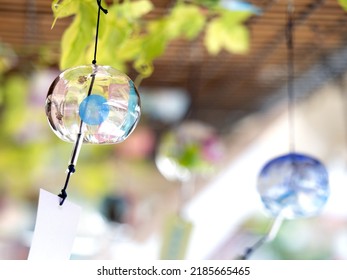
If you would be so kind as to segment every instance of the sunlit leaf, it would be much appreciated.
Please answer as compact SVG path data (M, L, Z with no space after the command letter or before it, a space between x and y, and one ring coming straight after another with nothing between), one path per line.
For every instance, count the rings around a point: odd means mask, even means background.
M63 35L61 43L61 47L62 53L60 61L60 69L65 69L78 64L82 64L84 57L83 51L85 50L86 46L89 42L89 39L81 32L79 32L79 27L81 24L81 16L77 15L72 23L66 30Z
M99 44L98 61L103 61L104 65L105 64L111 65L110 61L119 59L118 58L116 51L120 46L126 42L128 38L131 34L131 30L124 21L125 20L119 20L115 21L111 24L107 24L103 34L102 33L100 37Z
M142 50L141 48L144 40L141 34L141 29L140 22L135 20L134 19L150 12L153 7L150 1L143 0L131 2L126 0L123 4L115 5L111 6L108 14L105 18L105 30L100 34L99 47L100 51L98 55L98 60L101 63L113 66L120 70L126 70L125 65L127 61L133 61L138 59Z
M132 33L132 29L129 25L126 20L125 20L121 18L120 19L112 21L112 23L106 22L104 32L104 34L100 34L100 47L102 42L104 44L106 48L108 44L109 46L110 47L116 47L123 43L126 40L130 37Z
M86 51L89 45L91 44L94 37L94 33L96 17L91 11L93 7L91 7L85 4L81 4L79 12L75 17L72 23L64 33L62 39L61 44L62 54L60 62L60 68L63 69L87 63L86 58ZM89 64L92 60L91 56Z
M243 24L239 22L247 18L245 12L237 13L231 13L239 16L235 18L233 18L230 13L225 14L221 17L215 19L211 21L207 28L204 41L205 45L210 54L215 55L219 53L223 49L233 53L244 53L248 50L249 46L249 35L248 30Z
M215 55L219 53L223 47L224 36L225 36L223 27L221 24L219 19L214 19L208 26L206 30L205 38L204 39L204 43L207 49L210 54Z
M141 56L142 48L144 40L144 38L135 36L136 37L130 38L127 40L120 46L116 50L116 55L120 60L127 61L132 61L140 56Z
M241 24L245 22L247 20L253 15L251 12L247 11L229 11L225 10L221 12L221 16L220 17L223 22L225 25L230 27L235 25L237 24Z
M205 18L198 7L191 5L177 5L173 10L170 16L168 17L167 22L166 30L172 39L182 36L188 39L192 39L196 37L200 33L204 26L205 22Z
M192 1L188 4L183 1L177 1L168 14L155 19L149 19L143 20L143 16L147 14L153 10L153 3L148 0L139 0L135 1L125 0L123 1L116 1L107 8L110 13L101 16L100 21L97 62L103 64L107 64L119 69L126 70L126 65L132 62L136 70L140 73L141 77L149 76L153 71L153 61L164 54L169 43L173 40L180 38L192 40L205 30L205 45L210 54L217 54L223 49L231 52L244 53L248 47L248 33L243 24L252 14L248 12L230 11L218 7L219 0ZM64 17L75 14L75 18L65 32L62 38L61 47L62 52L60 60L60 68L63 69L81 64L90 63L94 51L96 15L97 6L94 0L53 0L54 14L56 18Z
M167 32L165 32L165 21L158 21L154 23L149 28L150 32L145 35L141 41L141 56L145 58L145 60L152 60L163 54L167 46L169 40Z
M73 15L73 14L77 13L79 5L80 0L63 0L65 1L57 0L53 0L51 6L54 16L54 17L59 18L61 18Z
M246 27L241 25L238 25L233 27L228 30L228 35L224 37L224 46L226 50L230 52L242 54L247 52L249 48L249 33L247 28Z
M75 14L78 12L79 4L79 0L63 0L65 1L57 0L53 0L52 5L51 3L52 12L53 10L54 20L52 25L52 29L53 28L57 20L57 19L67 17Z
M342 7L344 9L347 11L347 0L338 0L338 2Z
M151 1L147 0L140 0L138 1L133 1L128 4L130 4L127 10L129 15L133 18L139 18L150 12L153 8L153 5Z
M193 2L197 4L197 5L201 5L206 7L209 8L213 8L217 6L219 4L220 0L194 0Z

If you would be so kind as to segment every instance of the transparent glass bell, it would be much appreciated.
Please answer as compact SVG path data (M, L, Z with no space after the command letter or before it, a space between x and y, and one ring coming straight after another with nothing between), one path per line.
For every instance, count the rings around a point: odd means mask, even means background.
M68 69L60 74L53 82L49 89L46 100L45 110L50 126L57 136L61 139L68 142L75 142L78 134L79 133L83 134L83 143L104 144L112 144L121 142L129 136L136 126L140 118L141 113L140 106L140 98L137 90L131 79L125 74L109 66L88 65L84 65Z
M215 166L222 159L223 153L223 147L222 143L214 129L208 125L195 121L185 121L178 126L170 130L163 134L158 145L155 160L156 165L160 173L167 179L172 181L176 180L184 182L190 180L195 175L205 175L210 174L215 170Z
M280 214L289 219L314 216L318 214L326 203L329 195L328 173L325 167L316 159L302 154L290 153L271 160L263 167L259 175L257 187L264 205L269 212L275 217Z

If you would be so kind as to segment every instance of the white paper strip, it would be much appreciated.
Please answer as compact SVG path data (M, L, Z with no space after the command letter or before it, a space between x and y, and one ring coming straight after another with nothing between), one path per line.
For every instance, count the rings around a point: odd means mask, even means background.
M59 205L60 199L57 195L53 194L42 189L40 189L38 208L34 233L28 258L30 260L68 260L70 257L74 239L76 235L79 220L82 208L66 200L62 206Z

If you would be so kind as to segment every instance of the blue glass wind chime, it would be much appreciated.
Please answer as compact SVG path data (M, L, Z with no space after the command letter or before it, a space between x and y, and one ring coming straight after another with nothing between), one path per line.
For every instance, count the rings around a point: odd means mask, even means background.
M294 88L294 49L293 30L294 26L293 13L294 10L293 3L289 0L287 11L287 27L286 34L288 78L287 84L288 102L289 138L290 152L270 160L260 171L257 181L257 189L260 195L262 203L267 211L274 219L273 223L269 231L251 247L247 248L241 258L248 259L255 251L265 243L271 241L276 235L284 219L293 219L310 217L318 215L328 200L329 192L328 172L322 163L317 159L305 154L295 152L294 121L294 107L295 103Z
M75 168L81 147L82 143L103 144L115 144L124 141L131 133L135 128L140 118L141 113L140 106L140 97L136 88L132 80L125 74L109 66L105 66L97 65L96 59L100 17L101 10L106 15L108 11L101 6L101 0L97 0L98 10L94 54L94 58L91 65L83 65L65 70L55 79L50 87L47 95L45 109L49 124L56 135L61 139L65 141L74 143L72 154L68 167L66 180L64 186L59 195L60 199L60 205L63 204L67 196L66 192L71 174L75 173Z

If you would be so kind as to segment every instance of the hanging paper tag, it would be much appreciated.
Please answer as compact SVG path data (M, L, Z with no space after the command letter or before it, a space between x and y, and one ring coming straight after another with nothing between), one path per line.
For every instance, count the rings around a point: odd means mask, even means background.
M77 230L78 223L81 211L80 207L66 200L62 206L59 205L60 197L44 190L40 189L38 208L34 233L28 258L30 260L69 260L74 240Z
M185 220L181 217L177 215L173 215L168 217L165 224L163 241L160 258L163 260L180 260L184 259L188 245L189 240L192 229L193 226L191 222Z

